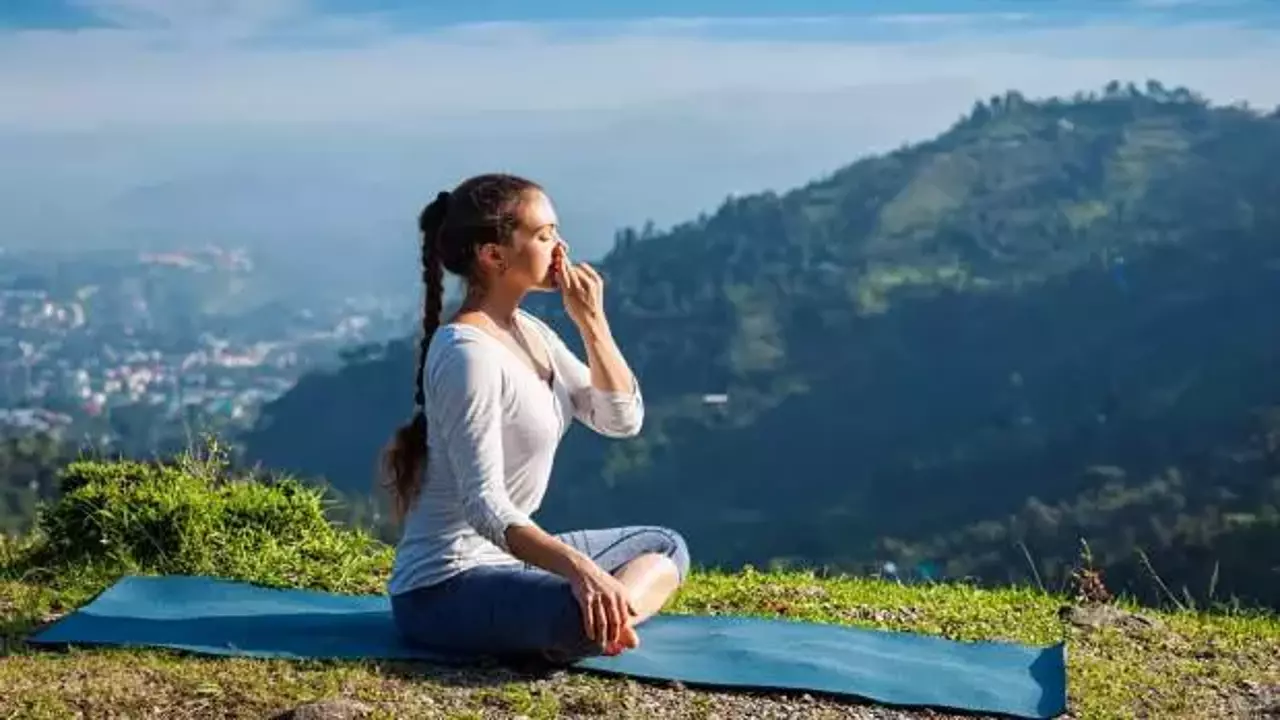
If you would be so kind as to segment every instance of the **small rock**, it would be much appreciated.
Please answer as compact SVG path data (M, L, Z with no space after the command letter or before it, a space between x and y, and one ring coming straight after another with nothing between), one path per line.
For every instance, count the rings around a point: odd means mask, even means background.
M1249 717L1268 718L1280 718L1280 685L1244 681L1243 685L1248 695Z
M1155 629L1162 625L1157 619L1127 611L1111 605L1066 605L1060 611L1060 618L1076 626L1094 629L1107 626L1117 626L1125 629L1138 630Z
M275 720L358 720L370 714L372 709L362 703L345 699L334 699L304 704L276 716Z
M869 621L889 625L909 625L919 618L919 613L915 608L909 607L886 608L863 605L853 605L842 609L842 615L847 619L855 621Z

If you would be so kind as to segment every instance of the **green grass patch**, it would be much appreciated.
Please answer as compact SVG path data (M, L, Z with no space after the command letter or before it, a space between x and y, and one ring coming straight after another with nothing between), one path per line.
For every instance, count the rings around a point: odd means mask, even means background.
M79 461L64 470L59 501L40 509L32 538L1 551L0 577L39 583L79 596L98 591L123 574L206 575L276 587L295 587L345 592L379 592L392 559L392 549L361 530L338 528L327 519L324 492L291 478L267 479L229 476L219 447L212 445L206 455L189 454L174 464Z
M21 641L33 628L78 606L125 574L201 574L280 587L302 587L354 593L382 592L392 550L360 531L336 527L326 519L323 493L295 482L228 477L216 454L167 465L80 462L67 467L62 498L42 510L32 537L0 540L0 687L0 716L36 718L76 716L172 717L177 716L264 717L309 701L340 696L360 702L372 717L671 717L839 715L842 705L833 701L776 694L707 693L576 674L533 680L499 669L461 671L406 663L329 663L193 657L171 652L87 649L58 653L33 650ZM668 610L675 613L746 614L926 633L961 640L1007 640L1040 645L1067 642L1071 711L1076 718L1184 718L1257 716L1275 701L1280 683L1280 621L1270 615L1237 611L1146 612L1122 600L1111 604L1117 621L1087 628L1063 616L1072 599L1029 588L986 590L963 584L902 585L881 580L747 569L737 573L695 572Z

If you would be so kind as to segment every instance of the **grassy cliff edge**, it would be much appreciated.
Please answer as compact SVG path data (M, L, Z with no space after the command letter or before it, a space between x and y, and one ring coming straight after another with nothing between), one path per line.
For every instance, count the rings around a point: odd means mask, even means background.
M0 540L0 688L0 716L20 718L105 717L270 717L312 701L343 698L353 703L345 709L366 717L915 717L912 713L805 696L705 692L569 673L533 678L498 669L463 671L402 663L342 663L203 658L162 651L88 649L59 653L32 650L21 641L31 629L78 607L124 574L204 574L280 587L301 587L357 593L382 591L392 549L358 531L337 527L327 519L323 493L290 480L230 476L216 452L169 464L78 462L65 468L61 498L43 509L35 532L27 538ZM1087 567L1071 596L1025 587L986 591L959 583L904 585L874 578L825 577L809 572L761 572L748 568L736 573L697 571L668 612L755 614L933 634L960 640L993 639L1045 645L1064 640L1068 643L1070 714L1077 718L1163 717L1256 717L1280 712L1280 618L1237 608L1150 610L1108 596Z

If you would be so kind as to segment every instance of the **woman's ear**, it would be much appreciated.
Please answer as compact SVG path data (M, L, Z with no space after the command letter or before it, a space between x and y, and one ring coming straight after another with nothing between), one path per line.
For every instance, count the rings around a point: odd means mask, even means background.
M500 274L506 270L507 262L501 245L497 243L487 243L477 248L477 252L476 259L479 264L481 269L487 273Z

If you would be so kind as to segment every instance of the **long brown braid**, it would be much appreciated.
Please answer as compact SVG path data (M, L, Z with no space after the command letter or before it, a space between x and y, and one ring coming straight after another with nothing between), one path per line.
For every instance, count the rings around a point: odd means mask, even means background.
M416 502L423 485L423 471L427 462L427 420L424 369L431 340L440 324L443 303L445 270L475 285L476 251L487 243L509 244L519 223L519 208L526 192L541 189L536 183L517 176L505 174L487 174L469 178L451 192L442 192L421 211L419 220L422 279L425 291L414 387L414 414L409 422L397 429L383 454L383 486L391 494L396 522L401 522Z

